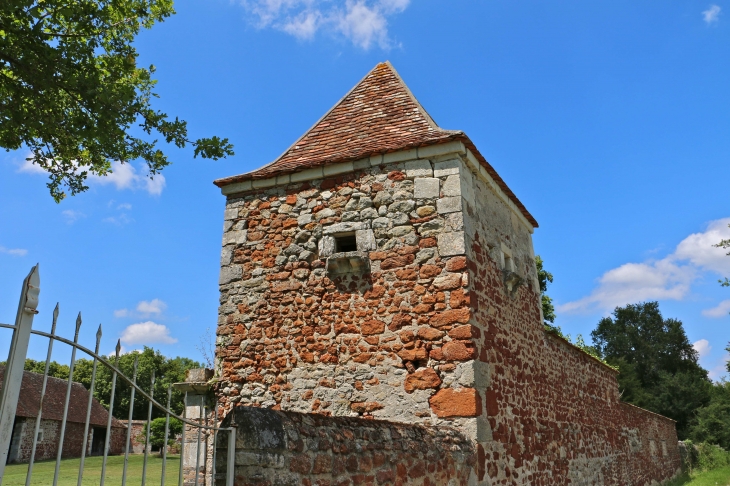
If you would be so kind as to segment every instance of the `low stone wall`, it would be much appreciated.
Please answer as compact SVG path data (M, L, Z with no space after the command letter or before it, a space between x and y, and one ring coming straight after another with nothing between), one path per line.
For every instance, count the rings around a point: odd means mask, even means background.
M476 459L474 444L456 429L445 427L429 427L350 417L335 417L239 406L228 415L222 426L237 425L235 486L298 486L327 485L331 486L400 484L417 485L452 485L468 484ZM217 472L225 471L227 434L221 434L218 444ZM222 472L218 476L216 484L224 485Z

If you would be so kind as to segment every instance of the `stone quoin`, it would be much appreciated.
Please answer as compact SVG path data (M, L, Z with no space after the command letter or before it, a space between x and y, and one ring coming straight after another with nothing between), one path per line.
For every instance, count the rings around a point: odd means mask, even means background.
M538 223L463 132L438 128L389 63L381 63L278 159L256 171L215 181L226 197L221 258L216 397L220 416L240 424L236 460L236 484L297 484L650 485L674 477L680 465L674 421L620 402L615 371L564 340L544 331L531 235ZM250 407L271 409L258 415Z

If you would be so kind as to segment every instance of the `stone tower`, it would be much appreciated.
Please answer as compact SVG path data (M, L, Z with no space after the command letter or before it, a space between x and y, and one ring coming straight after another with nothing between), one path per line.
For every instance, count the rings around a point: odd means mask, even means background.
M614 371L568 343L544 332L531 236L537 222L463 132L440 129L420 105L389 63L379 64L279 158L256 171L215 181L226 197L220 280L221 299L218 324L219 402L225 412L236 404L338 416L360 416L389 421L456 427L478 445L476 480L519 484L540 477L543 484L563 484L568 477L604 478L624 474L618 459L610 472L595 463L623 448L631 433L608 434L608 430L626 422L626 410L619 400ZM655 439L671 434L665 423L656 418ZM637 434L651 434L632 421Z

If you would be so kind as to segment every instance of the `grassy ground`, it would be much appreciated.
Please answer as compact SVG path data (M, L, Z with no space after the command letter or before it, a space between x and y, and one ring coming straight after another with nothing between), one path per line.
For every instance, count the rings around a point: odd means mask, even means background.
M708 471L701 472L690 475L686 473L664 486L730 486L730 466L726 466Z
M36 463L33 468L31 485L46 486L53 484L55 461L45 461ZM98 486L101 477L102 457L95 456L86 458L85 462L83 482L84 486ZM80 459L66 459L61 462L60 476L58 482L59 486L76 486ZM14 464L6 466L2 486L24 486L28 464ZM115 486L121 484L124 456L110 456L107 461L106 478L106 484ZM141 485L143 462L143 455L130 455L127 476L127 485ZM153 454L148 457L146 483L152 485L159 485L161 479L162 459ZM179 456L168 456L166 470L166 485L177 485L179 466Z

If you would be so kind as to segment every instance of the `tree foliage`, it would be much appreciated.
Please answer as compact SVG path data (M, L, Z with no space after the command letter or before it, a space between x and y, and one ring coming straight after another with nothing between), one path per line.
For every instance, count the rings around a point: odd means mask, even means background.
M155 95L154 66L142 67L137 65L138 54L132 43L141 28L149 28L175 13L171 0L5 0L0 5L0 146L10 151L26 146L32 152L29 160L49 173L48 189L57 202L65 197L64 187L73 195L86 189L85 180L89 174L103 176L111 173L111 161L127 162L140 159L145 162L152 177L170 164L170 160L158 147L157 135L181 148L190 142L194 147L194 156L216 159L234 154L228 140L216 137L188 140L187 122L153 109L151 102Z
M132 379L135 356L138 360L137 384L145 392L149 394L152 372L155 371L154 399L163 405L166 405L168 385L184 381L187 370L201 367L200 363L188 358L181 357L167 358L157 350L145 346L142 352L134 351L120 356L118 367L123 374ZM98 363L94 392L95 398L108 409L111 398L112 372L104 365ZM131 388L124 380L117 378L113 414L117 418L127 419L131 394ZM82 384L85 388L90 389L93 369L93 361L88 359L78 359L75 364L73 380ZM133 420L146 420L148 401L140 394L136 392L133 414ZM67 380L69 375L69 366L51 360L49 368L49 376ZM178 414L182 413L184 406L184 394L172 388L171 409ZM26 359L24 370L39 373L44 373L45 362ZM165 416L163 411L153 407L153 418ZM109 360L114 364L114 357L110 356Z
M705 370L698 364L698 355L687 338L681 321L674 319L663 319L657 302L645 302L615 308L612 317L602 318L597 327L591 334L595 348L607 362L618 367L620 372L618 380L623 400L671 418L677 421L677 429L680 439L688 436L690 423L696 410L709 403L712 385Z
M164 417L160 417L150 421L150 443L152 447L161 449L164 443L165 431L165 423L166 421ZM171 416L168 429L168 445L175 444L175 436L182 433L183 422ZM147 428L148 424L145 424L143 428L143 437L146 438Z
M546 293L549 284L553 282L553 275L544 269L544 263L541 257L538 254L535 259L539 284L541 293L541 300L543 315L546 325L551 325L547 323L554 323L555 318L556 318L554 306L550 297Z
M730 450L730 382L722 381L712 386L710 401L708 405L697 410L697 413L690 432L690 436L694 441L701 442L705 442L721 446L726 450Z

